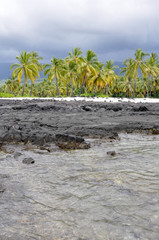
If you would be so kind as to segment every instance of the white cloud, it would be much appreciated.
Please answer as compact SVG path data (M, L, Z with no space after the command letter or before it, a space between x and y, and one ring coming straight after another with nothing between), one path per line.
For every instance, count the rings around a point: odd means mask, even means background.
M4 50L8 53L8 58L12 59L12 54L9 54L9 50L12 49L16 52L24 49L31 50L40 51L48 58L55 54L63 55L71 48L78 46L85 50L91 48L102 56L106 52L109 56L112 52L112 56L117 59L119 58L118 54L114 54L123 50L129 52L138 47L153 50L157 49L159 45L158 40L159 35L158 24L159 18L158 14L159 2L156 0L100 0L45 0L0 0L1 4L0 11L0 57L1 61L6 60L4 57Z

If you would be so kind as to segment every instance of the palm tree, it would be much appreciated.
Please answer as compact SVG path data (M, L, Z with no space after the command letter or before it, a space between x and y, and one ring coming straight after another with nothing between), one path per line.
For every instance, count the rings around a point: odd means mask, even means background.
M94 77L97 73L97 71L96 71L99 67L99 62L97 56L92 50L88 50L86 54L86 57L81 59L82 64L81 67L81 72L82 80L81 87L79 95L79 97L82 92L85 85L85 83L89 75L92 74Z
M18 86L18 80L16 76L11 76L13 77L9 77L7 82L5 83L7 91L8 92L15 95L16 90L17 92Z
M37 52L31 51L30 53L32 57L33 61L35 58L35 62L40 65L38 61L37 63L37 59L39 61L43 59L43 57L39 56L39 53Z
M71 97L75 96L74 95L74 91L75 79L77 76L77 65L74 60L71 60L71 58L68 62L68 59L65 59L66 65L67 72L66 70L64 78L68 79L68 81L71 85Z
M148 91L147 86L147 78L142 78L144 79L140 78L139 78L137 82L136 89L137 97L144 98L142 97L146 97L147 89Z
M38 70L41 71L43 70L43 66L42 65L39 61L43 59L43 57L39 56L40 55L36 52L32 51L30 52L32 59L33 63L37 65ZM31 82L31 86L30 97L32 94L32 88L34 84Z
M62 59L59 59L54 57L51 59L51 63L53 64L45 64L44 67L45 70L44 73L45 76L48 75L48 78L51 83L55 78L56 86L56 94L58 97L59 93L59 89L58 87L59 81L62 75L63 66L64 62Z
M19 85L20 85L22 76L24 73L24 82L22 96L24 95L25 87L28 78L30 79L33 84L35 79L36 80L37 77L39 77L39 70L36 64L32 61L32 57L31 54L26 52L27 51L22 51L19 56L16 57L19 63L12 64L11 66L11 70L13 70L13 76L17 76ZM14 71L13 69L14 67Z
M37 65L37 66L39 70L39 71L43 71L43 66L39 61L43 59L43 57L39 56L40 55L36 52L32 51L29 53L31 54L32 62Z
M78 87L81 73L81 67L83 58L81 49L79 47L75 47L73 50L72 48L72 52L69 52L68 57L65 58L66 62L73 62L77 65L75 65L76 69L75 68L76 73L74 77L74 82L76 82Z
M155 53L151 53L150 57L145 60L147 67L148 78L147 81L147 97L149 97L149 91L150 93L150 97L151 95L151 94L153 82L157 77L159 74L159 68L158 55ZM150 79L150 75L151 77L151 83L149 83Z
M113 88L113 84L115 80L117 80L118 77L117 76L115 72L115 69L120 67L116 66L118 65L114 65L114 62L111 60L107 61L106 62L106 63L103 69L103 73L105 80L106 84L105 93L108 94L108 87L109 87Z
M80 65L80 63L82 59L82 52L80 48L76 47L71 51L73 52L69 52L68 56L69 55L66 59L67 60L71 60L72 62L72 60L78 65Z
M136 86L136 82L139 76L139 69L141 72L143 77L146 78L147 76L147 67L144 61L145 56L146 56L150 55L145 53L140 49L137 49L135 52L135 57L134 59L130 58L125 61L126 63L128 60L129 64L130 62L132 63L130 64L129 65L129 70L128 70L130 74L134 81L134 84L132 97L134 97L135 93Z
M104 76L102 72L102 69L104 64L100 63L99 62L98 67L96 70L96 74L95 74L91 76L90 77L92 81L91 80L92 86L90 86L91 90L91 92L95 94L96 97L96 94L97 90L99 91L104 88L105 84L105 81Z
M124 67L121 68L120 71L121 69L120 73L123 74L124 72L125 76L124 74L124 79L121 78L122 81L121 82L122 82L121 87L123 84L124 89L126 86L127 90L127 95L128 97L131 96L131 99L133 97L132 84L133 73L131 68L132 64L132 59L126 59L123 64L124 64ZM123 80L125 80L125 84L123 81Z

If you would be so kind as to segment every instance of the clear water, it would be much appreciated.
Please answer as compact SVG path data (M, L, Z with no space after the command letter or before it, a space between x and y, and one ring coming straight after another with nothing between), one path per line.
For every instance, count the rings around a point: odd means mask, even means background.
M144 240L149 239L159 240L159 136L151 136L135 134L121 134L121 141L110 142L103 140L91 140L92 148L88 150L62 151L57 150L50 153L44 153L33 150L27 153L35 159L35 165L23 165L21 156L18 160L1 154L0 161L0 174L4 176L3 181L6 191L0 194L0 239L32 240L33 239L42 240L57 240L61 239L78 240L127 240L140 239ZM113 157L106 154L109 150L114 150L118 153Z

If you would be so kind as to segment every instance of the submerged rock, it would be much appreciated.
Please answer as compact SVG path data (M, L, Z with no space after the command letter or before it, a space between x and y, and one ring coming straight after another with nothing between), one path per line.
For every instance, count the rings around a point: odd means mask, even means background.
M51 149L49 147L41 146L40 145L40 150L51 152Z
M94 110L89 106L83 106L82 109L87 112L88 111L92 112Z
M17 158L21 156L23 154L19 152L15 152L14 154L14 158Z
M137 106L133 107L133 111L140 112L145 112L150 110L145 106L143 105L139 106Z
M86 143L84 139L84 138L71 135L61 134L56 134L55 137L55 144L62 149L86 149L90 148L90 144Z
M35 162L36 161L32 158L24 158L22 162L22 163L27 164L34 164Z
M0 193L3 193L5 190L5 188L3 187L4 186L0 184Z
M2 145L1 150L5 153L9 154L13 154L15 151L14 147L10 145Z
M120 140L119 136L117 132L111 132L108 134L108 138L112 140Z
M116 155L116 152L114 151L109 151L108 150L107 155L114 156Z
M154 129L156 128L152 129L152 134L155 135L159 135L159 129Z

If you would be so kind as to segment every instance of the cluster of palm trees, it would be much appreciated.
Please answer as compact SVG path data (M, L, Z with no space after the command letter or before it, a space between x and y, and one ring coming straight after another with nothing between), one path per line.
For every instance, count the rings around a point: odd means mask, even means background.
M129 58L124 61L123 67L118 70L119 74L118 75L116 69L120 67L113 64L115 63L110 60L104 64L99 61L97 55L91 50L87 50L85 58L80 48L74 48L65 59L62 59L53 57L50 64L41 64L40 62L43 58L36 52L33 51L29 53L22 51L19 56L16 57L18 63L12 64L11 68L13 71L13 76L1 89L1 91L23 96L24 94L43 97L46 96L60 96L58 95L67 96L79 96L83 94L96 96L97 95L128 97L143 97L158 96L159 92L158 75L159 77L159 58L157 54L153 53L150 55L145 53L140 49L136 49L134 58ZM39 77L39 71L43 71L45 78L42 82L35 84L34 83ZM29 79L32 84L27 84ZM22 77L24 82L22 85Z
M156 53L151 53L151 55L145 53L140 49L139 49L135 51L135 57L134 59L130 58L125 60L124 62L124 66L125 67L121 68L121 73L125 73L124 79L127 86L128 96L130 90L131 94L131 98L135 96L136 89L139 85L140 89L140 91L145 97L146 93L148 98L152 93L152 89L156 94L157 90L159 90L158 85L159 65L159 59ZM140 78L139 76L139 72L141 76Z

